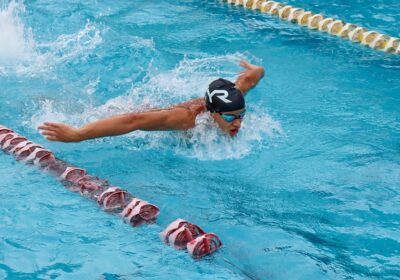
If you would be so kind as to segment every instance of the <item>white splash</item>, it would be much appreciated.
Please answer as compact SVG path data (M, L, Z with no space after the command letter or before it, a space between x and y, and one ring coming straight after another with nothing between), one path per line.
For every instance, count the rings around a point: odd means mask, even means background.
M242 123L242 127L237 137L232 138L221 131L213 120L208 112L199 115L196 121L196 127L182 134L181 140L175 149L175 153L203 160L220 160L237 158L241 158L262 147L277 135L282 135L283 131L279 123L271 118L265 111L260 108L256 108L257 115L250 113L254 107L250 105L247 109L248 113Z
M0 5L0 63L9 63L16 60L25 60L30 58L34 45L34 41L30 29L25 27L18 15L26 10L22 2L12 1L7 5L9 6L2 8ZM5 72L4 65L2 72Z
M155 51L155 43L153 39L148 39L136 36L133 36L131 45L129 46L131 47L133 51L138 51L144 49L150 50L151 51ZM142 53L140 52L136 52L141 55Z
M36 53L31 59L30 63L22 63L17 66L15 70L18 75L36 76L39 75L48 74L47 79L53 75L52 71L56 65L61 64L67 61L72 61L76 59L84 59L89 55L91 50L95 49L98 45L102 43L100 32L93 23L88 22L83 29L79 30L75 33L71 34L62 34L53 42L37 43L35 49Z
M89 83L85 86L85 90L86 94L90 96L94 95L95 92L97 87L100 82L100 77L96 77L98 78L95 80L89 81Z
M99 31L93 23L87 22L84 28L75 33L71 34L64 34L59 36L54 42L42 43L37 44L38 49L39 49L43 52L50 54L54 59L56 63L63 62L72 58L80 57L85 54L89 51L92 50L102 42L102 39Z
M21 19L21 15L25 12L25 8L22 2L18 1L10 1L6 7L0 9L0 75L38 76L40 75L44 76L48 79L55 78L53 71L54 67L59 64L76 59L83 59L95 48L102 42L100 32L95 25L88 22L84 28L72 34L62 34L53 42L35 42L31 28L25 26Z
M40 125L47 121L65 122L69 121L68 119L68 115L63 112L59 110L58 106L56 106L54 101L50 100L43 100L39 105L40 107L40 111L37 111L31 118L30 122L25 124L30 126L35 129L36 128Z
M190 59L186 58L170 71L156 73L152 71L148 73L149 77L147 81L130 90L127 94L112 99L98 107L94 107L90 104L79 104L74 100L65 100L57 102L46 101L41 103L37 111L30 120L30 125L36 127L45 121L60 122L67 122L72 125L79 126L88 122L112 115L130 112L138 112L153 108L161 108L202 96L209 82L218 77L233 78L241 70L237 65L241 55L231 55ZM157 149L171 151L177 154L202 160L218 160L236 158L241 158L264 147L275 137L284 134L280 124L269 116L265 108L260 108L253 104L248 104L246 117L242 123L242 128L237 137L232 138L222 133L208 113L200 114L197 118L195 128L184 132L154 132L138 131L122 136L127 149ZM118 138L112 138L108 141L119 141ZM88 87L95 86L96 82ZM252 114L254 110L258 114Z

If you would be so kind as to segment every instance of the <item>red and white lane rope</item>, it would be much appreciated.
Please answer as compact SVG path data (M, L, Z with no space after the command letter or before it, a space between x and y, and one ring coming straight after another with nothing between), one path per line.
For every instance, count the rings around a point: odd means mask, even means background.
M160 234L161 238L165 243L174 247L179 250L182 249L187 249L188 253L195 258L201 258L218 250L222 245L222 243L217 235L213 233L205 233L203 229L196 225L182 219L178 219L173 222Z
M59 178L68 189L75 192L79 192L83 196L96 201L98 205L105 211L119 214L128 224L135 227L144 224L155 223L156 219L160 212L158 207L145 201L135 197L126 191L118 187L112 186L105 180L87 174L86 170L72 166L69 164L56 158L52 152L16 133L7 127L0 125L0 147L3 151L12 155L19 161L34 165ZM179 219L170 225L161 234L166 243L172 245L178 249L183 249L187 248L188 252L195 258L201 258L214 252L220 248L222 244L218 237L212 233L206 233L198 226L183 220Z
M318 14L278 2L274 1L258 0L225 0L227 3L253 10L258 10L264 13L279 17L280 19L288 21L310 29L318 30L345 39L347 39L355 43L359 43L370 48L385 52L396 54L400 54L400 38L392 37L376 31L370 31L365 28L333 18L326 18L322 15Z

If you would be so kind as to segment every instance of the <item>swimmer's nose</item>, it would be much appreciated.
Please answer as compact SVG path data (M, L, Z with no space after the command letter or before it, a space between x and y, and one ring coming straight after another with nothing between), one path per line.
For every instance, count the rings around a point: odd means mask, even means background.
M240 119L236 119L233 121L233 125L237 128L240 128L241 126L241 120Z

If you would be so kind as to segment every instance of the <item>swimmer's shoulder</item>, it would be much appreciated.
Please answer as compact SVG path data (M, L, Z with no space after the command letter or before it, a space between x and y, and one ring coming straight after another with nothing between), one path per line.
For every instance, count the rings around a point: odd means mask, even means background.
M206 109L204 98L195 98L197 99L192 99L186 102L178 104L173 107L178 108L182 108L186 109L192 114L195 116L205 111Z

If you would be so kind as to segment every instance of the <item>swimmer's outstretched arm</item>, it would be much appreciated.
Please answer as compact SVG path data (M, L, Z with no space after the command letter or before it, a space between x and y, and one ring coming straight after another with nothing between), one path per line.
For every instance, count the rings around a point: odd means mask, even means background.
M148 131L155 130L177 130L188 129L194 126L195 122L195 116L192 116L189 110L182 108L172 108L170 109L144 112L140 113L133 113L114 116L99 120L85 125L79 128L77 128L61 123L51 123L47 122L38 127L46 138L51 141L72 142L77 142L100 137L120 135L128 133L137 130L144 130Z
M244 60L242 60L239 65L246 69L242 72L241 72L237 79L235 83L237 88L241 91L243 95L246 95L246 93L257 85L259 81L263 78L264 74L264 68L260 66L254 65Z

